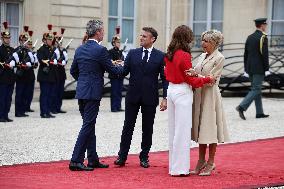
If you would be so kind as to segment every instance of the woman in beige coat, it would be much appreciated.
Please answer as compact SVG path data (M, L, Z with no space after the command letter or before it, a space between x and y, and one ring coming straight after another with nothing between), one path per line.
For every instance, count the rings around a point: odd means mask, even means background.
M223 55L218 51L218 47L219 47L223 40L223 36L220 31L213 30L211 31L207 31L202 33L201 37L202 43L202 47L205 53L201 54L199 58L199 61L195 68L195 71L199 76L204 77L210 75L218 78L215 84L208 84L201 88L197 88L194 93L193 108L193 116L192 139L193 140L199 143L199 159L195 169L195 170L190 173L197 174L201 176L206 176L210 175L215 168L214 159L217 146L217 143L223 143L228 141L229 139L222 102L221 96L218 85L225 59ZM207 163L205 159L207 144L209 144L209 157Z

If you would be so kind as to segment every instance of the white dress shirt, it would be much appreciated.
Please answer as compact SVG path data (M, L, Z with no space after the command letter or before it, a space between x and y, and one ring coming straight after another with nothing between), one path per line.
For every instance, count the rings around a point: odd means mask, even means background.
M149 60L150 56L153 49L153 46L151 46L151 47L147 49L143 47L142 59L143 61L143 56L144 58L145 54L144 50L148 50L148 56L147 63Z

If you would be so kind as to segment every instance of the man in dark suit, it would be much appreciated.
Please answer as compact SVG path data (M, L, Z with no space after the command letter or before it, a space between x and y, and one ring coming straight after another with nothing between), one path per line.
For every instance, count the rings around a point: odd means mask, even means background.
M129 86L125 101L125 119L121 137L120 150L118 154L119 156L114 163L120 166L124 166L126 161L130 146L137 116L140 108L142 113L142 138L140 158L140 166L147 168L149 167L148 154L152 144L152 137L154 120L157 106L159 104L158 83L159 74L162 80L163 86L163 99L160 106L160 110L164 111L167 107L167 99L166 101L168 83L167 82L164 75L164 53L154 48L153 44L156 40L158 35L156 30L150 27L143 27L140 39L140 44L141 48L130 50L125 60L124 64L125 76L130 72Z
M246 111L252 102L255 101L256 111L256 118L267 118L269 115L264 114L263 110L261 94L261 90L263 81L265 76L270 74L269 69L268 47L268 43L267 34L264 33L267 27L266 18L260 18L255 20L256 31L247 38L245 45L244 61L244 65L245 75L249 74L248 75L252 85L250 91L236 109L239 113L239 116L244 120L246 119L244 115L244 111Z
M104 33L103 22L99 20L90 20L87 24L87 30L86 32L89 38L85 44L80 46L76 51L70 72L73 77L77 80L76 97L78 99L79 109L83 120L83 124L77 139L72 156L69 166L69 169L73 171L91 171L95 168L106 168L109 166L99 162L99 158L96 151L96 140L95 129L96 119L98 114L100 102L102 95L104 80L103 76L105 71L120 75L123 74L123 68L120 66L114 66L109 58L107 49L99 44L103 39ZM88 164L86 167L83 163L86 149L87 150Z

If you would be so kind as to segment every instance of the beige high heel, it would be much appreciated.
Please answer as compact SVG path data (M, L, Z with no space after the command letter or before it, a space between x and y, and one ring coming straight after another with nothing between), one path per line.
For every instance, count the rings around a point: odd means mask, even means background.
M199 174L199 176L210 176L212 171L215 170L216 166L215 163L211 164L212 163L207 163L205 167L206 168L202 170Z
M207 163L205 162L207 161L204 161L198 160L198 162L195 168L195 170L191 171L190 174L198 174L202 171L201 170L205 168Z

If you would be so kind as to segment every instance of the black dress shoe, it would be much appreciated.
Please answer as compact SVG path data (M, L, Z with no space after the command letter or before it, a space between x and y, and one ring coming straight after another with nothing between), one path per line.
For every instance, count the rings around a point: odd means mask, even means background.
M125 164L126 160L123 159L119 157L118 156L117 160L114 161L114 164L120 166L125 166Z
M1 117L0 122L7 122L7 120L3 118L2 119Z
M55 118L55 116L50 114L47 115L51 118Z
M122 112L126 110L123 109L119 109L118 111Z
M67 112L63 110L59 110L59 111L56 112L58 113L67 113Z
M26 112L33 112L35 111L31 109L27 109L29 110L26 110Z
M24 113L20 114L15 114L15 117L27 117L30 116Z
M58 114L58 112L56 111L51 111L52 114Z
M79 163L73 162L71 161L69 164L69 169L72 171L93 171L94 169L95 168L85 166L83 163Z
M237 105L236 109L239 113L240 118L244 120L246 120L246 119L243 112L244 112L244 109L242 107L238 106Z
M256 118L265 118L269 117L269 115L263 114L256 114Z
M140 160L140 166L144 168L146 168L150 167L149 160L147 159L144 159Z
M91 163L92 162L88 163L87 167L96 168L107 168L110 166L108 164L104 164L99 162Z
M49 114L41 114L41 116L40 114L41 118L50 118Z
M13 120L9 118L6 118L6 121L9 122L13 122Z

